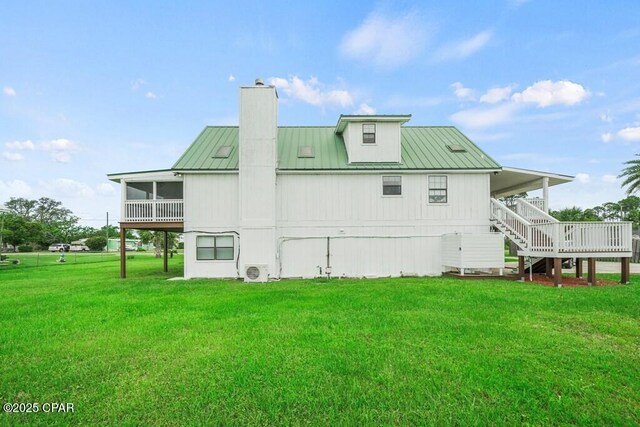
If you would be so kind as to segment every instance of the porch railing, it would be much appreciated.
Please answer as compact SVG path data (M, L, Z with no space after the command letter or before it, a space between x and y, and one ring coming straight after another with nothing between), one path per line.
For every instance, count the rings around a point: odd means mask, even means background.
M164 199L160 200L126 200L124 203L124 221L131 222L176 222L183 221L184 217L184 203L182 199Z

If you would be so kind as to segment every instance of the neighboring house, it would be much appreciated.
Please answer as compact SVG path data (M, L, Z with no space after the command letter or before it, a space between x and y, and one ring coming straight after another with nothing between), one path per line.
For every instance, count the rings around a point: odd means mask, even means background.
M365 277L413 275L438 275L452 269L503 267L503 239L498 230L517 242L522 260L527 256L562 258L606 252L610 256L630 256L631 228L627 223L603 223L597 231L588 224L569 229L548 216L548 187L573 180L571 176L502 167L453 126L407 126L410 115L340 115L336 126L278 127L276 88L258 84L240 88L240 126L206 127L170 170L110 174L109 179L122 184L121 233L130 228L184 232L184 277L228 277L262 281L272 278L328 276ZM543 188L544 199L539 199L537 207L526 201L518 201L518 214L501 204L495 198ZM127 274L123 259L122 276Z

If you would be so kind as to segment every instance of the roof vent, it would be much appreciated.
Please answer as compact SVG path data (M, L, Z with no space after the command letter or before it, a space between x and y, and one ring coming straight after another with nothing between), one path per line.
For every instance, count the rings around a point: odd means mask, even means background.
M257 78L256 80L255 78L255 85L258 86L264 86L264 83L262 79L261 78Z
M300 146L298 150L298 158L313 158L315 157L314 148L313 146Z
M232 147L229 145L223 145L218 148L213 157L214 158L228 158L230 154Z
M451 144L447 145L447 147L450 151L455 153L460 152L467 152L467 149L463 146L459 144Z

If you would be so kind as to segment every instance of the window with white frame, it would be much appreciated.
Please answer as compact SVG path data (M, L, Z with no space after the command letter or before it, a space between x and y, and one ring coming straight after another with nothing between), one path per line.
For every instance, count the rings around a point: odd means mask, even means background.
M226 235L214 236L210 236L197 236L196 247L196 260L234 260L234 237Z
M448 199L447 176L429 176L428 179L429 188L428 199L429 203L447 203Z
M402 180L401 176L382 176L382 194L386 196L398 196L402 194Z
M376 125L374 124L363 124L362 126L363 134L363 138L362 140L363 144L375 144L376 142Z

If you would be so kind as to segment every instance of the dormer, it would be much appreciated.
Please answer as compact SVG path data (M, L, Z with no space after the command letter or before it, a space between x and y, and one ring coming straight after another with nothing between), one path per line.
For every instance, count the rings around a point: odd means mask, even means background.
M349 163L401 163L401 125L410 120L411 115L341 115L335 129L335 134L342 135L345 145Z

